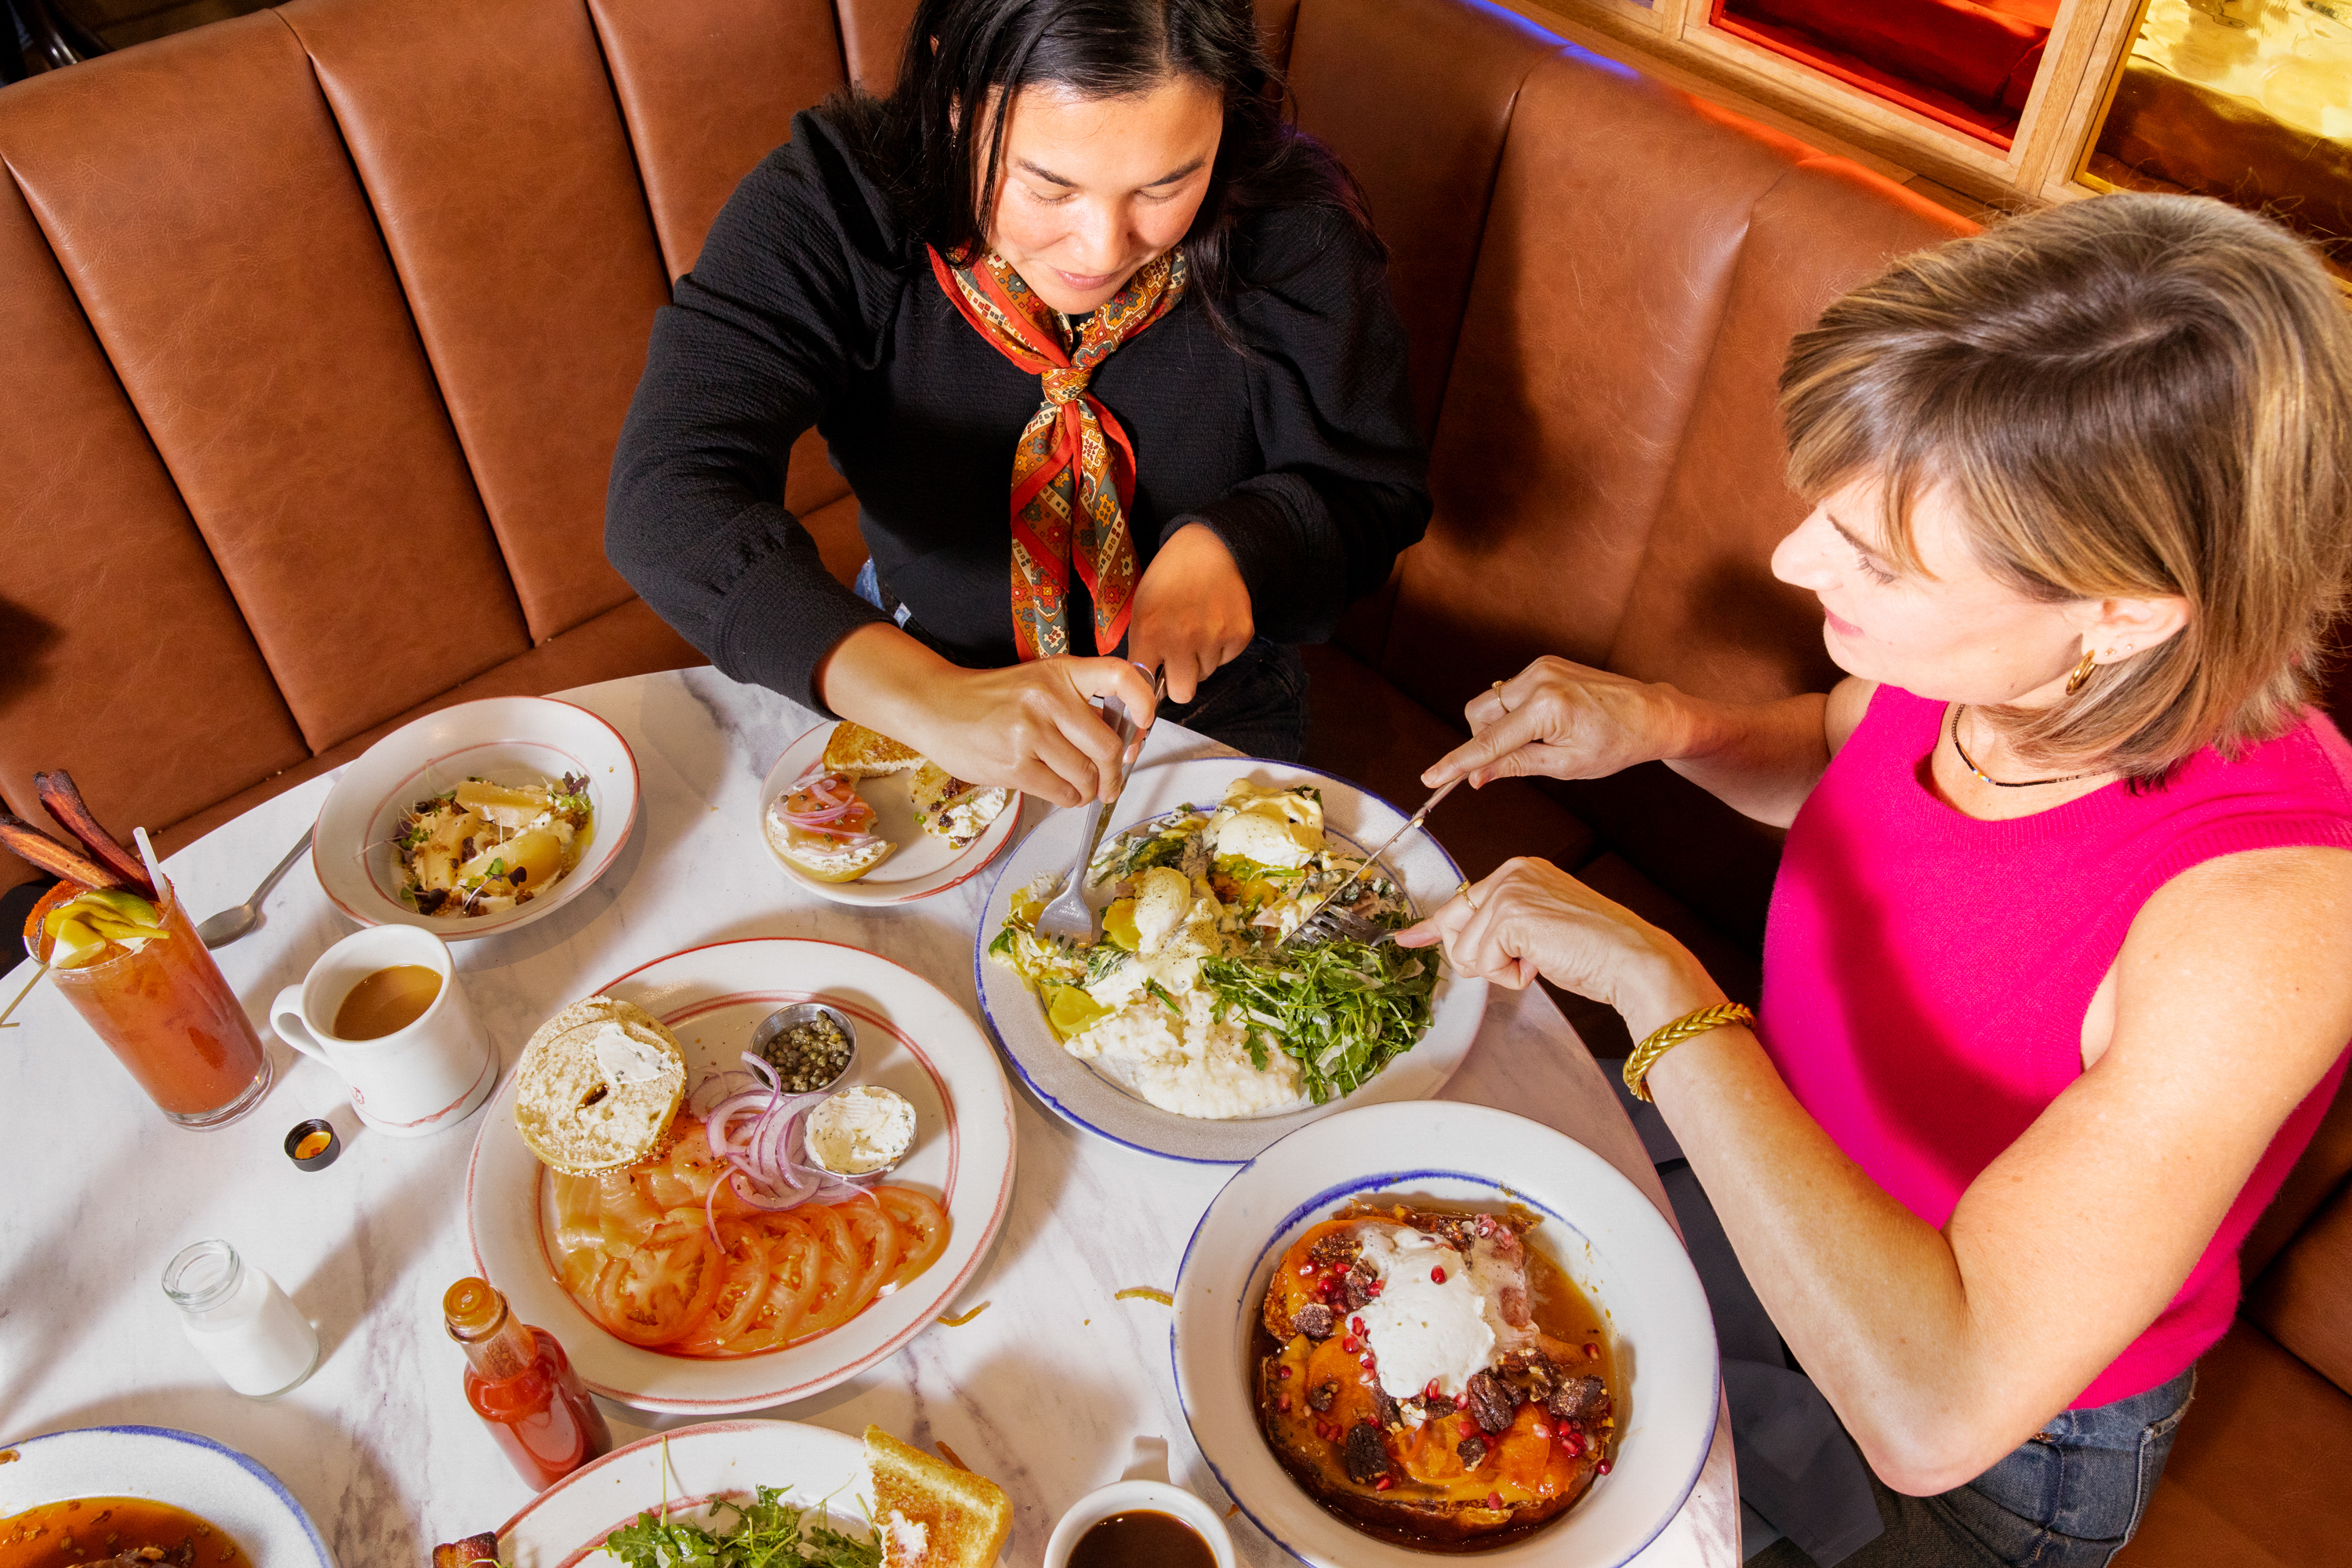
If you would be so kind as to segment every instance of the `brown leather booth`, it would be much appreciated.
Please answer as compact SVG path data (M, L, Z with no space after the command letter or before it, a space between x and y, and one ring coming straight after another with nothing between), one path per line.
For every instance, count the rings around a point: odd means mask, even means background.
M887 82L910 6L892 0L301 0L0 89L0 796L28 816L36 768L69 766L105 818L183 842L436 706L698 662L606 564L600 548L605 471L656 306L738 178L787 133L790 114L849 82ZM1771 386L1789 336L1887 258L1964 226L1878 177L1685 98L1471 0L1306 0L1261 7L1287 60L1298 117L1349 163L1388 243L1438 506L1429 535L1328 647L1314 649L1312 759L1409 801L1418 771L1454 742L1465 699L1545 651L1719 698L1769 698L1827 682L1816 606L1769 577L1769 547L1803 511L1782 483ZM2352 1525L2352 1114L2336 1113L2248 1247L2246 1313L2205 1366L2197 1400L2128 1566L2342 1561ZM1579 785L1503 784L1448 802L1433 827L1475 872L1517 853L1547 855L1687 939L1736 994L1749 994L1778 841L1654 766ZM845 579L861 560L853 502L813 437L793 451L786 492ZM1600 1049L1622 1037L1605 1014L1567 999Z

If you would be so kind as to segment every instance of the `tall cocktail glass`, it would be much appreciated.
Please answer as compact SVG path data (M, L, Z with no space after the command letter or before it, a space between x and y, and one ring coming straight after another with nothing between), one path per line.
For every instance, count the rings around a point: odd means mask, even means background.
M171 1121L193 1128L214 1128L234 1121L257 1103L273 1081L272 1060L237 998L194 930L167 879L155 902L167 936L80 968L50 968L49 978ZM25 928L26 948L38 962L48 963L52 944L44 924L49 910L89 889L65 880L37 902Z

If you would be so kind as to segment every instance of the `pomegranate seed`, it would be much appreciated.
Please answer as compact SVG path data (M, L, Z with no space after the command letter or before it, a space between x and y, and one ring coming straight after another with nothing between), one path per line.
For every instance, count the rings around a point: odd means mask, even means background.
M1378 1479L1376 1484L1376 1490L1385 1491L1393 1486L1393 1477L1384 1474Z
M1563 1435L1563 1441L1570 1458L1580 1457L1587 1446L1580 1432L1571 1428Z
M1597 1360L1601 1352L1598 1344L1594 1342L1586 1342L1583 1347L1583 1352L1587 1360Z
M1292 1408L1292 1398L1286 1392L1278 1395L1277 1407L1280 1412L1286 1413Z
M1434 1399L1440 1396L1441 1390L1438 1379L1433 1377L1428 1382L1423 1392L1423 1399Z
M1293 1370L1291 1366L1286 1363L1279 1366L1277 1374L1279 1379L1288 1381L1293 1375Z
M1360 1360L1360 1364L1367 1370L1372 1369L1376 1364L1376 1356L1367 1352Z
M1460 1425L1463 1436L1466 1438L1480 1436L1480 1429L1475 1418L1466 1415L1462 1418Z
M1310 1263L1299 1265L1297 1270L1298 1278L1308 1278L1312 1276L1315 1267Z
M1384 1287L1384 1281L1375 1279L1368 1288L1368 1292L1370 1297L1376 1299L1381 1294Z
M1350 1334L1343 1337L1343 1351L1352 1355L1358 1352L1361 1349L1360 1342L1354 1334Z
M1490 1492L1487 1500L1488 1508L1498 1510L1504 1505L1498 1492Z
M1549 1441L1551 1435L1550 1429L1542 1423L1535 1423L1531 1428L1532 1434L1537 1439ZM1283 1407L1286 1408L1287 1400L1286 1395Z
M1350 1329L1356 1335L1364 1335L1367 1331L1363 1321L1359 1315L1350 1319Z
M1443 1284L1447 1277L1445 1270L1442 1265L1432 1268L1431 1278L1433 1282Z
M1605 1476L1611 1472L1612 1465L1610 1461L1603 1460L1595 1467L1596 1474Z

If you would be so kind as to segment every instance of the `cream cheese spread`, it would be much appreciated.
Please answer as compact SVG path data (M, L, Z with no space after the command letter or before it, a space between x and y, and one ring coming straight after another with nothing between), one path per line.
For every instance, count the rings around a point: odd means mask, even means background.
M855 1175L875 1172L904 1156L912 1144L916 1123L913 1107L904 1097L879 1086L860 1086L831 1095L809 1112L804 1134L808 1153L817 1164L837 1174Z
M591 1049L604 1080L615 1089L625 1085L656 1082L667 1076L683 1075L674 1058L658 1044L650 1044L631 1035L623 1024L607 1022L592 1038Z

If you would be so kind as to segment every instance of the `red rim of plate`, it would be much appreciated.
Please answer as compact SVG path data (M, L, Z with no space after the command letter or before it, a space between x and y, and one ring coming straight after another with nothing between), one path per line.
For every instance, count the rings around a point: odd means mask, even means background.
M648 1397L620 1390L583 1375L582 1381L589 1389L632 1407L662 1413L727 1412L759 1409L813 1395L859 1373L894 1355L936 1319L935 1310L955 1300L989 1255L1007 1212L1018 1161L1012 1095L1008 1084L1004 1098L1008 1157L992 1210L968 1261L922 1314L898 1332L855 1362L782 1389L706 1400L662 1395L655 1405L639 1403ZM608 994L611 989L659 964L713 949L781 942L810 946L840 948L892 966L958 1014L965 1011L930 981L892 960L851 944L822 939L766 937L736 939L698 944L649 960L596 987L586 994ZM884 1026L913 1052L941 1094L950 1127L950 1168L947 1194L952 1197L952 1178L960 1165L960 1117L929 1058L894 1027ZM478 1275L488 1277L472 1220L481 1145L493 1128L487 1123L469 1154L465 1194L468 1249ZM783 1350L727 1360L735 1364L751 1366ZM986 1058L1002 1081L1002 1069L992 1048ZM541 1228L541 1253L544 1261L543 1216L533 1222ZM984 1046L988 1038L975 1023L972 1026ZM676 1358L704 1363L719 1358Z
M980 874L1002 858L1020 836L1017 826L1026 801L1024 793L1015 789L997 822L1010 820L1012 825L989 853L953 879L940 885L898 896L841 901L854 906L889 907L916 901L954 889ZM822 883L798 871L778 855L766 837L764 816L768 801L760 802L761 843L776 865L802 886L825 898L835 899L823 889L849 885ZM777 754L777 763L818 732L836 727L833 721L805 730ZM977 847L979 840L958 856L959 860ZM997 824L993 821L982 836L994 831ZM768 774L772 775L776 764L772 763ZM952 868L958 861L950 860L945 869Z
M618 837L603 854L595 871L577 885L583 889L604 873L626 844L634 829L643 789L642 774L631 746L617 728L595 711L562 699L543 696L525 696L518 698L494 698L475 700L478 701L526 700L550 703L573 710L604 729L618 744L629 765L633 804ZM341 912L364 926L373 927L386 923L384 917L352 907L335 892L333 884L322 871L323 836L314 830L310 848L313 873L330 900ZM382 794L366 819L373 823L389 801L404 793L418 775L463 752L508 741L513 737L499 737L489 741L478 742L434 755L406 773L400 786ZM436 931L446 929L487 934L520 922L511 919L483 927L471 921L450 920L446 926L438 925L418 928ZM546 742L530 742L566 756L576 766L585 771L590 765L563 747ZM472 703L459 703L424 716L412 723L424 723ZM323 819L327 804L322 800L318 820ZM372 887L375 880L371 873L367 879ZM421 919L431 920L435 917L418 915ZM549 908L557 907L552 900Z

